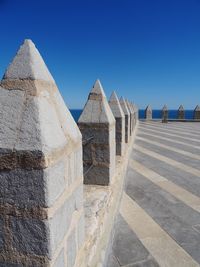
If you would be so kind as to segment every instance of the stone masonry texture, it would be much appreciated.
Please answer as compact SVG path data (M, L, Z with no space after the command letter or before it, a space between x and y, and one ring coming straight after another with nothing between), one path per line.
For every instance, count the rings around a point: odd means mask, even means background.
M61 267L67 267L70 260L70 267L74 266L79 250L83 244L84 236L83 193L82 142L82 137L80 132L61 96L55 82L38 51L31 40L25 40L5 73L0 86L0 214L0 266L24 267L44 267L48 266ZM67 245L69 238L73 239L73 244ZM72 261L63 255L72 255Z
M125 145L125 116L123 111L119 102L119 100L115 92L113 92L110 98L109 103L111 109L115 118L116 122L116 132L115 136L116 142L116 155L120 155L121 157L124 153Z
M120 99L120 104L125 115L125 143L128 143L129 142L130 134L130 113L125 100L122 96Z
M148 120L152 120L152 108L148 105L145 110L145 119Z
M194 119L196 120L200 120L200 107L198 104L194 110Z
M80 117L78 122L79 128L82 134L84 143L83 148L84 174L84 183L87 184L108 185L111 181L115 171L115 156L116 152L115 129L115 119L108 103L103 89L101 84L99 80L97 80L90 93L86 104Z
M181 120L184 119L185 119L185 113L183 105L181 105L178 110L177 113L177 118Z

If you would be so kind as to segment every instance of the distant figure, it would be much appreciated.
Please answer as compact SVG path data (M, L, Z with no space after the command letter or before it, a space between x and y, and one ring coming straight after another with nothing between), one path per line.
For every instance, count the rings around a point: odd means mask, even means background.
M162 121L163 123L167 123L168 121L168 109L166 105L165 104L162 110Z
M200 120L200 107L198 104L194 110L194 118L193 116L194 120Z
M184 120L185 118L185 113L183 105L180 105L179 110L178 108L178 112L177 116L178 114L178 119L180 120Z
M150 105L148 105L145 110L145 119L148 120L152 120L152 107L151 109Z

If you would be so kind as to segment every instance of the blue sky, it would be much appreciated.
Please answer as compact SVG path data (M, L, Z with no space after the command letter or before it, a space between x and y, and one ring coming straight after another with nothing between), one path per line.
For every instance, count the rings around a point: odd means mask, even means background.
M0 48L0 75L2 76L7 66L15 54L19 46L26 37L33 40L42 55L58 86L69 108L81 108L85 103L88 94L95 80L100 78L108 98L113 90L132 100L142 108L149 103L154 108L160 108L166 103L169 108L177 108L181 103L187 108L192 108L200 102L200 0L172 0L60 0L54 1L36 0L32 1L22 0L0 0L0 23L1 27Z

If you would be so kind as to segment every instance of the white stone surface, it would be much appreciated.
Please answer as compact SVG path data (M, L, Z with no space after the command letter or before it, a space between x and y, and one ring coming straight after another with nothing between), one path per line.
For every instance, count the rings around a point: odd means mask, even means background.
M55 149L61 149L70 142L77 143L81 141L81 134L78 127L65 104L43 60L35 46L30 40L26 40L20 48L16 56L6 72L4 79L23 79L26 81L33 79L42 80L50 82L51 86L44 87L44 85L40 87L40 83L34 83L38 88L39 95L33 96L29 95L29 93L25 94L21 89L17 90L6 90L0 87L0 139L1 149L9 149L39 151L47 153Z
M125 100L122 96L120 99L120 104L125 115L131 116L130 115L130 113Z
M115 118L124 118L125 116L120 104L119 100L115 92L113 91L109 100L109 104Z
M94 85L91 91L82 113L78 121L80 123L106 123L113 124L115 123L115 119L110 108L107 100L102 86L99 80L97 80ZM97 97L96 98L96 99L93 98Z
M39 52L31 40L25 40L24 42L17 53L12 62L9 66L4 75L4 79L27 79L38 80L42 80L50 82L54 82L54 80L48 69L45 64Z

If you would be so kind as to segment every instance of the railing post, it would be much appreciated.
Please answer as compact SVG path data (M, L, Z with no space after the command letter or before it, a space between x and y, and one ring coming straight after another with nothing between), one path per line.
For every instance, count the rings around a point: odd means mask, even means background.
M115 119L108 103L102 86L99 80L97 80L90 93L87 101L80 117L78 121L78 125L82 134L84 140L89 137L93 136L93 138L90 143L90 144L83 146L84 176L84 183L86 184L109 185L111 182L115 172L116 147L115 134Z
M0 187L1 191L0 200L1 207L0 216L2 243L0 254L0 266L27 266L48 267L74 266L79 251L84 240L83 191L82 150L81 134L69 111L65 105L54 80L34 44L29 40L25 40L6 72L1 83L0 92L0 145Z

